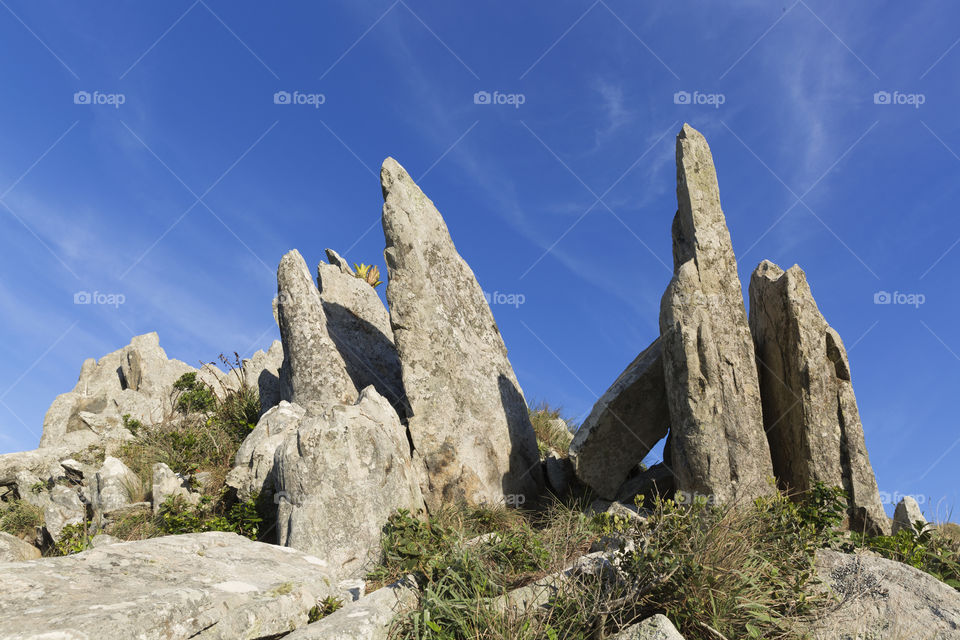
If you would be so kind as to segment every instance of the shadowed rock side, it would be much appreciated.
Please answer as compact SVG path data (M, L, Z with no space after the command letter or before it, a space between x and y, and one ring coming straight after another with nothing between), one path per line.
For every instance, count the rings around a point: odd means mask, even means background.
M355 405L311 406L296 427L287 426L283 442L276 450L274 468L278 506L277 518L280 543L318 556L335 580L360 578L379 557L381 530L391 514L401 508L417 514L424 506L411 459L406 433L391 405L371 387L366 387Z
M661 301L660 324L664 373L672 428L671 461L681 491L712 496L719 501L750 499L774 490L768 481L773 476L769 449L763 430L760 396L752 342L733 250L720 202L718 184L710 150L703 136L685 123L676 140L678 210L673 225L674 276Z
M773 263L764 260L754 272L750 284L750 323L755 341L765 424L775 472L782 489L805 492L817 482L843 487L848 492L851 529L874 534L889 533L890 525L882 505L874 473L867 453L863 431L851 382L849 363L839 335L829 326L817 307L804 272L797 265L785 272Z
M248 359L243 359L242 366L245 384L258 391L261 404L261 415L280 403L280 390L279 371L282 366L284 358L282 342L275 340L267 351L259 350Z
M384 197L383 226L386 238L385 258L389 276L387 295L394 338L401 359L403 384L412 411L408 427L416 455L423 463L427 473L423 487L428 506L435 509L442 503L464 499L473 503L501 503L519 494L532 503L544 488L536 441L522 395L494 318L471 269L457 252L441 214L397 162L389 157L382 166L381 180ZM502 393L502 377L517 393Z
M348 372L357 390L372 385L393 405L403 420L407 414L400 362L395 345L388 312L374 288L365 281L355 276L353 271L337 253L327 248L328 264L322 263L318 265L317 282L327 321L327 331L342 357Z
M667 435L670 420L664 384L661 346L658 338L631 363L597 402L589 415L576 433L570 447L570 455L579 478L605 499L614 499L620 486L656 444Z
M292 250L283 257L278 269L278 319L284 352L284 362L280 372L281 399L306 407L313 401L323 404L354 403L358 396L356 387L347 372L344 361L327 332L327 320L319 292L310 275L307 265L298 251Z

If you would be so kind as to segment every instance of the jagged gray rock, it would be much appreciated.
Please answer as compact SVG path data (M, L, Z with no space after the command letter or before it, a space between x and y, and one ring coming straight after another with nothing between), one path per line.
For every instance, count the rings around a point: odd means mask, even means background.
M62 447L76 453L90 446L129 439L132 435L123 426L123 416L128 415L144 424L154 424L166 418L173 411L174 383L182 374L194 372L218 394L238 386L237 378L208 365L198 370L181 361L168 359L164 350L160 347L158 334L154 332L132 338L130 345L96 360L91 358L84 362L78 382L73 390L57 397L45 415L40 447Z
M773 491L769 447L764 432L755 357L736 262L719 196L719 190L711 153L704 136L685 123L676 140L678 210L673 225L674 275L661 301L660 324L664 374L671 421L671 465L677 477L678 489L690 494L706 495L719 502L748 500Z
M171 536L105 546L74 555L0 566L0 637L12 640L51 638L126 640L134 636L143 640L224 640L277 637L307 624L309 611L322 598L336 594L318 558L289 549L248 540L234 534L217 532Z
M335 582L363 576L370 563L379 559L381 530L391 514L401 508L416 513L423 510L423 502L413 469L406 433L390 403L371 387L364 388L356 405L310 406L296 430L287 434L275 457L278 508L277 517L280 544L309 552L323 559L324 566Z
M304 406L314 402L322 404L353 404L357 398L357 390L347 372L344 361L327 331L327 320L319 292L310 275L306 264L299 252L293 249L283 257L278 268L278 317L285 359L280 373L281 399Z
M647 619L640 623L630 626L611 638L611 640L684 640L683 636L680 634L672 623L667 617L661 614L657 614Z
M824 549L816 553L816 571L838 598L840 606L828 608L826 614L811 624L808 630L814 640L865 640L874 638L940 640L954 640L960 636L960 592L928 574L905 564L865 554L849 555Z
M670 420L663 374L663 364L660 343L658 338L630 364L598 401L575 435L570 448L570 456L580 480L594 489L603 498L614 499L620 486L656 444L667 435Z
M319 263L317 273L317 282L327 321L327 331L341 355L356 388L361 389L372 384L381 395L388 399L403 419L407 414L400 361L394 343L389 314L373 287L364 280L357 277L342 257L332 250L326 249L329 264Z
M92 503L94 511L101 513L113 511L137 501L144 492L141 481L135 473L131 470L118 458L107 456L96 475Z
M851 381L849 361L840 337L827 323L818 309L803 271L796 265L785 272L775 264L764 260L754 272L750 284L750 323L755 343L765 424L775 473L782 488L794 491L807 491L817 482L844 488L849 496L850 528L876 535L890 532L889 519L885 513L868 453Z
M403 168L392 158L386 159L380 172L384 201L382 225L386 238L385 258L389 276L387 296L395 342L401 359L403 384L412 413L409 419L409 431L416 455L425 466L424 495L430 508L464 499L473 503L533 503L542 492L543 482L538 450L524 398L507 355L507 351L482 290L470 268L457 251L442 216Z
M896 506L892 526L892 535L896 535L900 530L907 529L919 534L915 524L919 522L926 526L927 522L917 501L912 496L904 496Z
M87 509L76 489L57 485L48 493L41 494L42 506L44 510L44 526L51 540L55 542L60 539L65 527L84 523L87 516Z
M39 549L32 545L6 532L0 532L0 563L17 562L22 562L36 559L41 557L41 553Z
M244 359L242 363L243 376L246 384L258 392L261 404L261 416L279 403L281 398L279 373L283 363L284 356L282 343L275 340L267 351L258 350L248 359Z
M257 425L244 440L235 456L234 467L227 476L226 484L236 489L240 500L248 500L255 494L259 494L263 500L270 501L276 490L275 463L275 453L283 443L288 434L295 433L303 418L306 410L298 405L282 401L277 405L262 416Z
M418 602L417 584L410 577L382 588L342 608L319 621L302 628L285 637L284 640L388 640L391 625L395 618L407 610L414 609Z
M190 492L189 483L187 479L172 471L169 466L164 463L156 463L152 466L151 505L153 513L159 512L161 506L170 498L180 498L190 503L195 504L199 502L200 495Z

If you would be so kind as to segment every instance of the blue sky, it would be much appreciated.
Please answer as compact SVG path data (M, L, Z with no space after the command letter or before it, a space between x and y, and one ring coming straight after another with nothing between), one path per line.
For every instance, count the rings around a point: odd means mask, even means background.
M882 492L924 496L927 514L947 518L958 503L959 428L952 398L960 386L960 330L954 273L960 266L960 127L955 114L960 95L960 7L950 2L629 2L622 0L464 3L434 0L257 3L245 0L174 0L148 3L0 0L0 66L6 98L0 104L0 319L0 453L36 447L45 411L56 395L73 388L83 360L123 347L136 334L157 330L169 355L195 364L235 350L246 356L278 337L270 309L279 257L296 246L312 264L331 246L353 261L383 264L378 164L390 154L403 164L443 212L459 249L487 291L514 296L492 306L527 398L559 404L580 419L627 363L656 337L659 301L671 271L670 225L675 209L674 136L684 120L702 131L711 145L743 282L762 258L805 268L821 310L846 341L869 449ZM86 291L120 304L74 304L75 293ZM898 293L890 304L875 304L878 292Z

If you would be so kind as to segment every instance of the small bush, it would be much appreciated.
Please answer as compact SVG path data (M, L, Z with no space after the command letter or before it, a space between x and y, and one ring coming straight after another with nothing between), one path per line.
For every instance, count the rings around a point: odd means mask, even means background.
M541 403L534 407L527 408L530 418L536 436L541 457L545 457L552 449L565 457L573 438L569 428L573 424L562 417L560 409L552 408L545 403ZM564 421L566 428L557 422L558 419Z
M262 519L257 511L256 496L245 502L236 502L228 508L206 496L196 506L188 504L179 496L171 496L161 505L158 516L158 527L163 534L183 534L216 531L232 532L256 540L258 536Z
M50 551L50 556L65 556L75 554L87 550L90 546L90 539L88 531L88 524L85 522L65 526L62 530L60 536L53 546Z
M210 386L198 379L196 371L183 374L172 386L178 393L174 405L177 410L184 414L195 413L207 413L213 410L217 403L217 398Z
M142 421L132 418L130 414L124 414L122 417L122 421L123 425L132 435L136 436L142 430L143 426Z
M332 596L328 596L309 610L308 617L308 623L314 623L328 616L343 607L343 600Z
M864 538L855 536L857 543L889 559L904 563L930 574L954 588L960 591L960 543L950 536L940 531L931 525L918 522L914 529L902 529L893 536L881 536Z
M16 499L6 503L0 502L0 530L20 538L32 538L36 536L38 528L43 526L44 518L42 509L21 499Z

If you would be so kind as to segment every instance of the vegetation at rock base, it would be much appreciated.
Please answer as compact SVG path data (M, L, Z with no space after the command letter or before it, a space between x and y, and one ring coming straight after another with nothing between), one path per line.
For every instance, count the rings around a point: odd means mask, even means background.
M529 417L535 433L541 457L544 457L552 450L566 457L573 436L570 430L575 424L562 416L562 409L553 407L546 403L542 402L528 408ZM561 424L559 420L565 421Z
M843 490L819 485L800 498L777 494L740 507L710 505L702 499L688 505L656 497L642 519L603 513L588 518L581 503L554 503L543 514L460 506L426 518L400 510L384 528L383 561L368 577L379 585L413 573L421 587L419 607L393 624L391 638L427 640L558 638L567 640L602 638L657 613L665 614L688 640L715 640L719 638L803 638L803 622L834 603L821 588L813 567L816 549L832 547L850 552L861 546L925 570L955 586L956 559L948 536L904 531L893 538L859 539L841 531L847 502ZM559 581L548 606L520 611L504 606L503 594L569 567L575 559L598 547L608 550L609 568Z
M314 623L328 616L343 607L343 600L332 596L328 596L321 601L309 610L308 615L308 623Z
M64 556L82 552L90 547L89 523L83 522L65 526L62 530L60 536L48 553L49 556Z
M886 558L907 564L930 574L954 588L960 591L960 540L929 524L917 522L914 529L902 529L892 536L865 537L855 537L857 546L862 546Z
M203 496L198 505L190 505L181 497L170 496L161 506L156 521L162 534L182 534L215 531L232 532L256 540L260 531L260 525L263 520L258 512L256 497L244 502L235 502L228 508L224 509L208 496Z
M0 530L20 538L32 539L36 536L37 528L43 525L44 519L43 512L41 508L21 499L14 499L8 502L0 502Z

